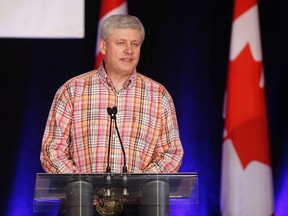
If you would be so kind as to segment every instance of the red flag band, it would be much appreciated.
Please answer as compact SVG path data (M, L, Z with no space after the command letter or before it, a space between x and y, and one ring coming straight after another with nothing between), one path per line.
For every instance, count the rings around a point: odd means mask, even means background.
M100 65L103 59L103 57L101 53L99 51L99 32L102 21L107 17L114 14L128 14L128 8L126 0L103 0L101 1L100 16L98 24L97 38L96 43L95 62L95 68L97 69Z

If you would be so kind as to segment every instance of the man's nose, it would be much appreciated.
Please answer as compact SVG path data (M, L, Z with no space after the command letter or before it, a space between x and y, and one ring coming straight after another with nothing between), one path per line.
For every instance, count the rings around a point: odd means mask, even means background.
M128 43L125 45L125 50L123 50L127 53L132 53L133 49L132 51L132 45Z

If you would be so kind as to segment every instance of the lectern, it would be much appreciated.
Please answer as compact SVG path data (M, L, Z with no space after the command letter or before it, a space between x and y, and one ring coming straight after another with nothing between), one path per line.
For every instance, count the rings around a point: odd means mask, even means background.
M177 205L182 205L185 207L198 202L198 176L196 172L188 173L159 174L113 173L87 174L57 174L37 173L34 194L34 212L40 212L57 211L59 205L65 205L66 216L92 216L95 208L100 215L117 215L123 211L128 206L136 206L139 211L139 215L148 216L165 216L169 215L169 211L172 199L180 199Z

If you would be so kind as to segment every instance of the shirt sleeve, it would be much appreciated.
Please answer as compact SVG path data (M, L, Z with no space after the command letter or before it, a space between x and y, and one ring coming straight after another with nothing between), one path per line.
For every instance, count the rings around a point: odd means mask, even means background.
M71 118L72 108L72 98L69 92L68 88L64 87L58 90L55 96L51 106L46 125L42 141L42 147L40 157L41 164L44 170L49 173L74 173L78 172L78 168L75 165L73 161L71 155L74 153L70 151L73 149L70 145L72 145L70 135Z
M152 159L146 170L143 172L152 173L173 173L178 172L181 165L184 153L181 141L180 139L178 126L175 108L172 98L167 91L163 96L162 101L161 127L161 129L158 141L153 153Z

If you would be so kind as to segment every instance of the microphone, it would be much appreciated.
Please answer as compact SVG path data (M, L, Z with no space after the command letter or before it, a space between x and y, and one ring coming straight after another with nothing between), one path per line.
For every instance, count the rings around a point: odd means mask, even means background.
M111 172L110 161L110 156L111 140L112 124L112 110L110 106L109 108L108 106L107 111L110 117L110 123L109 136L108 149L107 160L106 173L110 173Z
M117 125L116 117L117 111L117 107L113 106L115 107L112 108L114 116L114 120L115 126L117 133L120 143L121 146L124 159L124 164L122 170L123 173L127 173L126 157L125 149L124 148L121 138Z
M120 134L118 128L116 119L116 115L118 111L116 106L112 107L109 107L108 106L107 111L110 116L110 122L109 139L108 148L107 163L106 172L111 172L110 161L110 156L111 140L112 122L113 118L114 120L116 130L120 143L124 159L124 164L122 170L123 173L127 173L126 156L125 150L122 142Z

